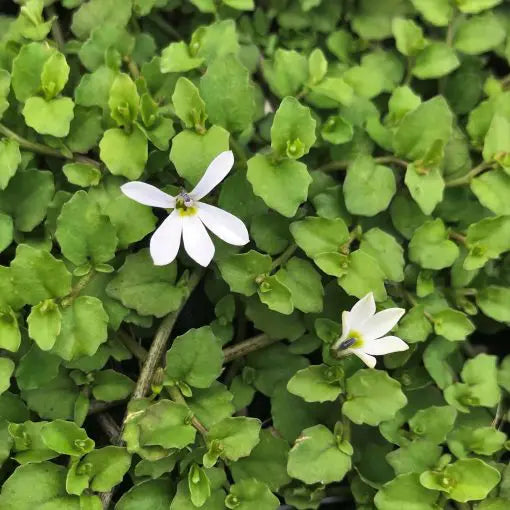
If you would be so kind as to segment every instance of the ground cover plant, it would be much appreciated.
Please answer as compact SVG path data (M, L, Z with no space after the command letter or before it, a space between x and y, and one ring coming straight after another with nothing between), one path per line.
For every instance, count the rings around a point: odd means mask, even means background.
M510 285L510 3L500 0L29 0L2 1L0 11L0 510L273 510L284 504L300 510L325 507L389 510L505 510L510 506L510 481L508 429Z

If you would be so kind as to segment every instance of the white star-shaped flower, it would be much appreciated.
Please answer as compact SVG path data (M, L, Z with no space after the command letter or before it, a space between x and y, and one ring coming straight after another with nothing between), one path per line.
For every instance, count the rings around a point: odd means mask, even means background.
M202 178L190 193L182 191L175 197L170 195L147 183L135 181L124 184L121 189L126 196L142 204L158 208L173 209L171 213L162 223L152 236L150 243L150 252L155 265L166 265L170 263L176 258L182 237L184 247L189 256L199 264L205 267L211 262L215 252L215 247L205 227L228 244L241 246L249 243L249 235L246 227L240 219L221 209L199 201L222 181L230 171L234 163L234 157L232 151L225 151L220 154L211 162Z
M343 311L342 316L342 335L332 347L339 355L356 354L369 368L374 368L376 364L376 359L373 355L382 355L406 350L410 347L402 340L395 336L385 336L398 322L406 310L399 308L389 308L377 313L373 293L369 293L355 304L350 311Z

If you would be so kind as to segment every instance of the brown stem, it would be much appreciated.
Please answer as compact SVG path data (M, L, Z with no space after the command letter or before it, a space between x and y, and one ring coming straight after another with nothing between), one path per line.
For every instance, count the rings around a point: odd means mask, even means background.
M466 236L455 231L450 230L449 235L450 238L459 242L460 243L465 245L467 241L466 238Z
M127 333L123 331L119 331L118 336L120 340L124 345L139 361L144 362L146 361L148 354L147 350L142 346L131 336Z
M179 389L175 386L167 387L167 391L168 391L173 401L180 404L184 405L188 407L187 403L184 397ZM206 439L208 432L205 426L193 415L191 422L195 429Z
M268 346L274 343L278 340L269 337L265 334L261 334L223 349L224 357L224 364Z

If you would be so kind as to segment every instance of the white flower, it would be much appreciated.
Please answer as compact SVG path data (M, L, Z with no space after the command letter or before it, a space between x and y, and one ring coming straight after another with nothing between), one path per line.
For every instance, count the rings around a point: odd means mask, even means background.
M342 316L342 335L332 347L339 355L356 354L369 368L374 368L376 361L375 355L382 355L406 350L410 347L402 340L395 336L385 336L398 322L406 310L399 308L389 308L377 313L373 293L369 293L355 304L350 311L343 311Z
M129 182L120 187L122 192L130 198L144 205L173 210L153 234L150 243L150 252L155 265L165 265L170 263L176 258L182 237L185 250L191 258L204 267L208 265L214 256L215 247L205 227L211 231L222 240L230 244L241 246L249 243L249 234L243 222L231 214L221 209L199 201L222 181L230 171L234 163L233 153L229 150L220 154L211 162L202 178L190 193L182 191L175 197L169 195L149 184L137 181Z

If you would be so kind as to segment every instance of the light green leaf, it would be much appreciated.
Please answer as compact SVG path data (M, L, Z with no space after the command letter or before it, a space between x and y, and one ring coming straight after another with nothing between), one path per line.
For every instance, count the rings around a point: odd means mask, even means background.
M258 290L258 295L261 301L269 307L270 309L282 314L287 315L291 314L294 308L290 290L280 281L278 275L272 275L270 276L265 276L261 279Z
M174 106L176 115L181 119L186 128L203 128L207 116L205 108L205 104L201 97L198 89L191 81L186 78L181 76L177 81L174 92L172 96L172 102Z
M369 425L375 426L382 422L393 418L397 412L407 404L407 399L402 391L399 383L385 372L371 369L362 369L357 371L354 375L348 378L346 388L347 398L342 407L342 412L352 421L357 424L361 424L365 423Z
M168 509L173 498L175 490L173 486L165 479L151 480L140 483L134 486L121 497L115 507L116 510L143 510Z
M496 169L481 175L472 180L470 185L471 189L482 205L488 208L496 215L510 215L510 205L508 199L510 195L510 176L501 169Z
M343 391L342 385L343 371L337 367L329 367L326 365L314 365L298 371L289 381L287 384L288 391L302 398L307 402L316 402L335 401Z
M414 164L408 164L405 176L405 183L413 198L417 203L424 214L430 215L435 208L443 199L443 195L445 184L439 168L425 169L422 170Z
M95 186L99 184L101 177L101 171L95 166L83 163L71 163L63 166L62 170L69 182L78 186L83 187Z
M489 9L501 3L502 0L459 0L456 2L460 11L466 13L475 14L487 9Z
M216 423L232 415L235 410L232 403L234 395L224 387L226 386L215 380L209 388L202 389L194 388L192 397L187 400L187 403L195 415L206 428L209 428Z
M95 399L108 402L111 401L117 401L125 399L129 396L134 388L135 384L131 379L122 373L111 370L104 370L95 374L92 390L92 393Z
M286 96L291 96L296 94L304 84L308 77L308 65L306 57L293 50L286 50L279 47L275 53L272 61L263 60L262 65L262 69L264 77L273 93L282 98Z
M130 467L131 463L131 456L124 448L113 446L109 446L95 450L87 454L80 462L81 466L89 465L87 474L90 479L90 488L95 491L100 492L105 492L112 489L114 486L119 484Z
M134 310L141 315L153 315L157 317L162 317L178 309L184 296L184 290L176 285L177 267L176 263L163 266L155 266L150 256L148 249L143 249L127 256L124 264L107 286L106 291L108 295L122 302L123 305Z
M183 381L193 387L202 388L208 388L220 374L222 370L223 356L220 344L209 327L203 327L198 329L192 329L175 339L170 349L167 351L165 372L169 380L174 383Z
M475 330L475 326L464 313L450 308L446 308L433 315L433 321L435 333L451 341L462 341Z
M412 20L403 18L394 18L392 24L392 31L396 41L397 48L403 55L412 56L416 55L425 45L425 41L422 28Z
M0 253L6 249L12 242L14 237L14 225L11 217L4 213L0 212Z
M4 357L0 357L0 395L4 393L5 391L9 389L10 385L10 379L14 371L15 367L14 363L11 359Z
M386 455L386 459L394 470L397 476L402 474L415 473L419 474L425 470L434 468L441 456L442 448L427 440L419 439L404 445L397 449L392 451Z
M117 26L126 26L132 14L132 3L121 0L93 0L81 5L79 9L74 13L71 28L72 32L80 39L86 39L90 34L93 29L106 23L111 23Z
M491 120L484 138L483 153L483 157L485 161L490 162L496 160L506 169L508 165L506 162L507 155L510 151L510 145L509 141L510 131L510 123L506 116L499 114L496 110L494 115Z
M487 52L499 46L504 40L506 36L506 32L504 27L493 12L489 12L478 16L474 16L464 20L460 24L456 29L453 41L454 47L461 52L471 55L475 55Z
M70 128L70 124L74 116L74 103L70 98L64 97L48 100L38 97L29 97L26 102L22 112L25 119L26 124L39 133L62 138L68 135Z
M41 74L41 85L46 99L49 100L57 96L63 89L68 81L70 68L66 61L65 56L59 52L55 52L44 63Z
M419 410L409 421L409 426L412 432L420 438L431 441L435 444L439 444L445 441L447 434L452 430L457 416L457 412L453 407L447 406L433 406Z
M459 67L460 62L454 50L444 42L433 42L427 46L417 54L413 71L413 75L421 79L426 79L439 78L447 75Z
M440 218L428 221L418 228L416 230L409 244L409 259L424 268L438 270L452 265L459 255L459 250L456 244L448 239L448 234L444 224Z
M161 65L161 73L173 73L189 71L198 67L203 63L204 59L191 54L189 49L186 43L182 41L170 43L166 48L162 49L160 66Z
M491 285L479 290L476 295L476 302L478 306L484 314L493 319L500 322L510 322L510 311L508 304L510 301L510 288L495 285Z
M75 456L81 456L93 450L94 446L94 441L88 437L86 431L75 424L75 423L62 420L55 420L42 427L41 432L42 439L48 448L61 454Z
M293 159L298 159L309 152L316 139L315 132L316 123L310 112L309 108L301 105L298 100L293 97L284 98L275 114L271 129L271 147L279 157L287 157Z
M120 73L114 80L110 89L108 105L112 119L116 122L119 127L126 126L131 126L138 116L140 99L136 86L132 79L126 73Z
M236 483L230 487L230 491L225 500L225 504L227 508L236 508L239 510L256 510L261 509L268 510L277 510L280 505L278 498L273 494L265 484L257 480L251 479L247 479Z
M5 139L0 140L0 189L5 190L9 182L16 172L21 162L21 155L18 144L15 140Z
M308 193L308 188L312 180L306 166L303 163L291 160L283 160L277 163L272 161L270 157L259 154L248 160L247 180L251 183L255 195L261 197L268 206L286 217L293 217L301 203L306 200Z
M374 216L387 208L396 191L395 177L391 168L381 165L376 164L371 156L359 155L348 168L343 188L346 206L349 212L353 214L365 216Z
M61 330L62 315L60 310L53 300L48 299L32 307L30 314L27 319L29 336L34 340L40 349L45 351L49 350L53 347L58 336Z

